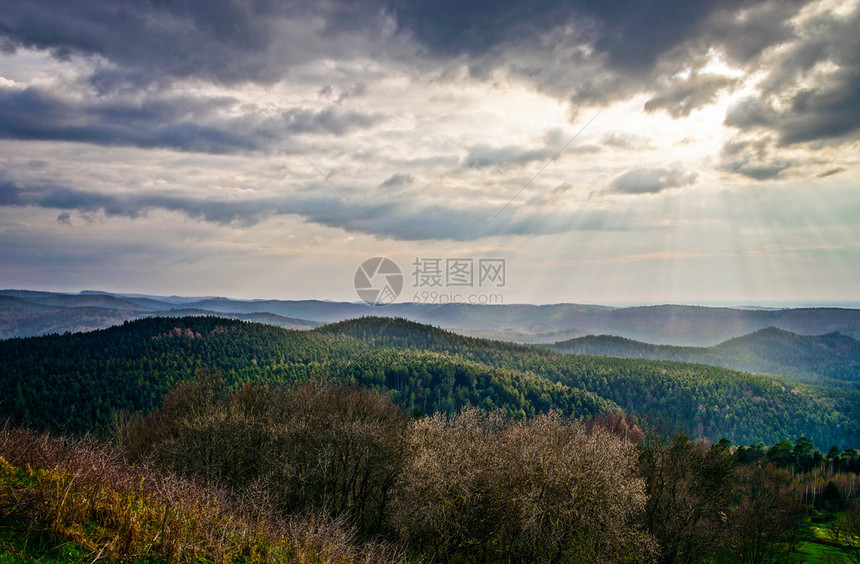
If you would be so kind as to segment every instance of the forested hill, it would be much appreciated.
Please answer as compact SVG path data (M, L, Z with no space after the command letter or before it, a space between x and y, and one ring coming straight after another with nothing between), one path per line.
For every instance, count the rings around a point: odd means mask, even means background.
M346 335L327 332L291 331L267 325L209 316L201 317L143 319L95 332L0 340L0 415L34 427L73 432L107 429L116 410L131 412L152 409L169 388L202 370L220 372L233 388L248 382L287 384L312 379L324 379L386 390L395 401L413 413L456 410L468 404L500 408L510 414L523 417L556 409L572 415L594 415L618 408L597 395L526 372L480 364L464 358L426 350L401 351L377 347Z
M2 416L37 427L79 432L108 428L113 411L149 410L158 404L164 391L202 369L220 372L233 387L248 381L286 383L316 378L336 380L384 390L410 413L453 411L465 405L496 407L523 418L555 408L573 415L592 415L621 408L633 414L681 422L693 434L714 439L726 437L738 443L772 442L805 434L819 444L860 445L860 395L850 390L798 385L715 367L668 362L566 355L543 348L469 338L400 319L364 318L300 332L220 317L150 318L91 333L0 340Z
M658 359L700 363L759 373L781 374L809 380L825 378L860 383L860 341L838 333L831 333L819 336L799 335L771 327L740 337L734 338L712 347L682 347L650 344L613 336L585 336L555 343L552 348L561 352L632 358Z
M839 443L856 444L860 440L855 415L860 415L860 394L845 389L806 386L716 367L675 362L560 354L543 348L465 337L400 319L365 318L328 325L315 330L325 334L349 335L378 347L411 348L416 347L454 355L490 366L533 372L551 380L594 392L636 415L669 419L686 425L692 434L716 439L724 436L738 442L769 441L778 436L818 436L824 444L832 439Z

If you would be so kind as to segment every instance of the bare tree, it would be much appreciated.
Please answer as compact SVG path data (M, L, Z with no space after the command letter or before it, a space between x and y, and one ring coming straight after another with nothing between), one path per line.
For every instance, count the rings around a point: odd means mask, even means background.
M646 481L647 501L645 512L645 525L661 545L658 561L665 564L704 561L714 552L727 525L727 516L731 500L732 457L723 445L706 446L692 442L679 432L671 436L651 430L643 443L640 458L640 472Z
M653 546L650 537L634 526L645 503L644 485L636 475L636 447L598 426L589 432L584 424L552 415L516 422L471 408L451 418L439 415L413 423L410 439L410 455L398 486L393 509L394 524L406 539L434 552L443 561L455 555L481 560L491 557L538 562L629 562L648 554Z
M849 504L845 513L838 521L836 527L836 539L842 551L851 562L860 564L860 501L855 500Z
M743 466L735 470L735 486L736 505L730 515L726 545L732 548L731 561L746 564L759 564L782 561L788 549L798 540L804 514L804 510L791 489L791 479L787 472L779 469L773 463L763 467L754 464Z

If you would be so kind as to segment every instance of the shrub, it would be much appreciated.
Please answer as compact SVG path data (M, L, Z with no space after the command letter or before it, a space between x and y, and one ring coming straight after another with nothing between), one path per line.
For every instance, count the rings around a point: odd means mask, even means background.
M363 531L378 531L383 520L391 488L400 470L407 422L403 412L387 398L367 389L307 383L295 388L270 387L247 385L238 391L227 392L219 380L207 377L178 387L166 396L162 407L149 415L136 417L118 429L117 436L133 461L152 459L166 469L222 486L249 492L286 514L322 511L335 518L347 517Z
M636 447L597 425L589 431L584 424L554 414L517 422L471 408L449 419L441 414L412 423L409 458L397 489L393 510L393 523L402 536L410 542L433 551L443 560L455 555L478 558L501 557L530 561L613 562L633 561L651 552L653 545L650 538L636 528L635 522L645 503L644 485L636 475Z

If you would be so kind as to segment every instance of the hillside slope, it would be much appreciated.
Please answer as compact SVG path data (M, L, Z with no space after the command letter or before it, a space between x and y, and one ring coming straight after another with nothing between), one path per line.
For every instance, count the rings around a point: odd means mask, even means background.
M810 387L715 367L672 362L563 355L543 348L463 337L435 328L422 326L403 320L377 319L351 320L322 327L315 332L352 336L378 347L401 349L419 348L455 355L491 366L534 372L551 380L593 392L637 415L680 422L694 435L717 439L724 436L741 443L806 434L822 444L838 443L853 444L860 438L853 414L860 408L860 393L838 387Z
M108 429L114 410L133 411L148 410L158 405L162 395L178 382L191 378L199 369L222 373L230 385L236 387L246 382L292 383L313 379L343 382L387 391L395 401L413 413L456 410L467 405L492 406L521 417L555 409L571 415L593 415L616 409L611 402L570 385L555 383L528 372L484 365L473 361L428 350L401 351L381 349L348 336L305 331L290 331L267 325L209 316L181 318L149 318L85 334L57 335L0 341L0 368L4 376L0 381L0 416L38 428L77 432Z
M154 408L167 388L203 369L222 373L234 387L249 381L287 384L308 379L334 380L384 390L411 413L455 410L466 405L500 408L522 418L556 408L571 415L593 415L620 407L636 415L681 422L693 435L717 439L725 436L738 443L769 441L806 434L818 444L859 445L860 394L846 389L804 386L705 365L567 355L543 348L470 338L400 319L366 318L344 322L301 333L222 317L150 318L91 333L0 341L0 383L0 415L37 427L81 432L108 428L114 410L136 411Z
M860 341L838 333L830 333L818 336L800 335L774 328L766 328L744 336L735 338L709 348L655 345L618 337L604 335L581 337L555 343L552 348L560 352L629 358L668 360L699 363L759 373L781 374L812 381L830 379L852 382L860 382Z

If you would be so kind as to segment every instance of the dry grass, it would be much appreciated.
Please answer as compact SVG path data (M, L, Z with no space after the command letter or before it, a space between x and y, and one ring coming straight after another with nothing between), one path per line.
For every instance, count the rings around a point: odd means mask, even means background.
M139 562L334 562L400 562L403 556L385 544L359 542L353 529L346 523L320 515L284 518L270 512L264 491L247 491L241 496L161 472L147 463L127 465L118 449L91 439L58 438L4 425L0 428L0 522L46 550L72 543L88 561Z

